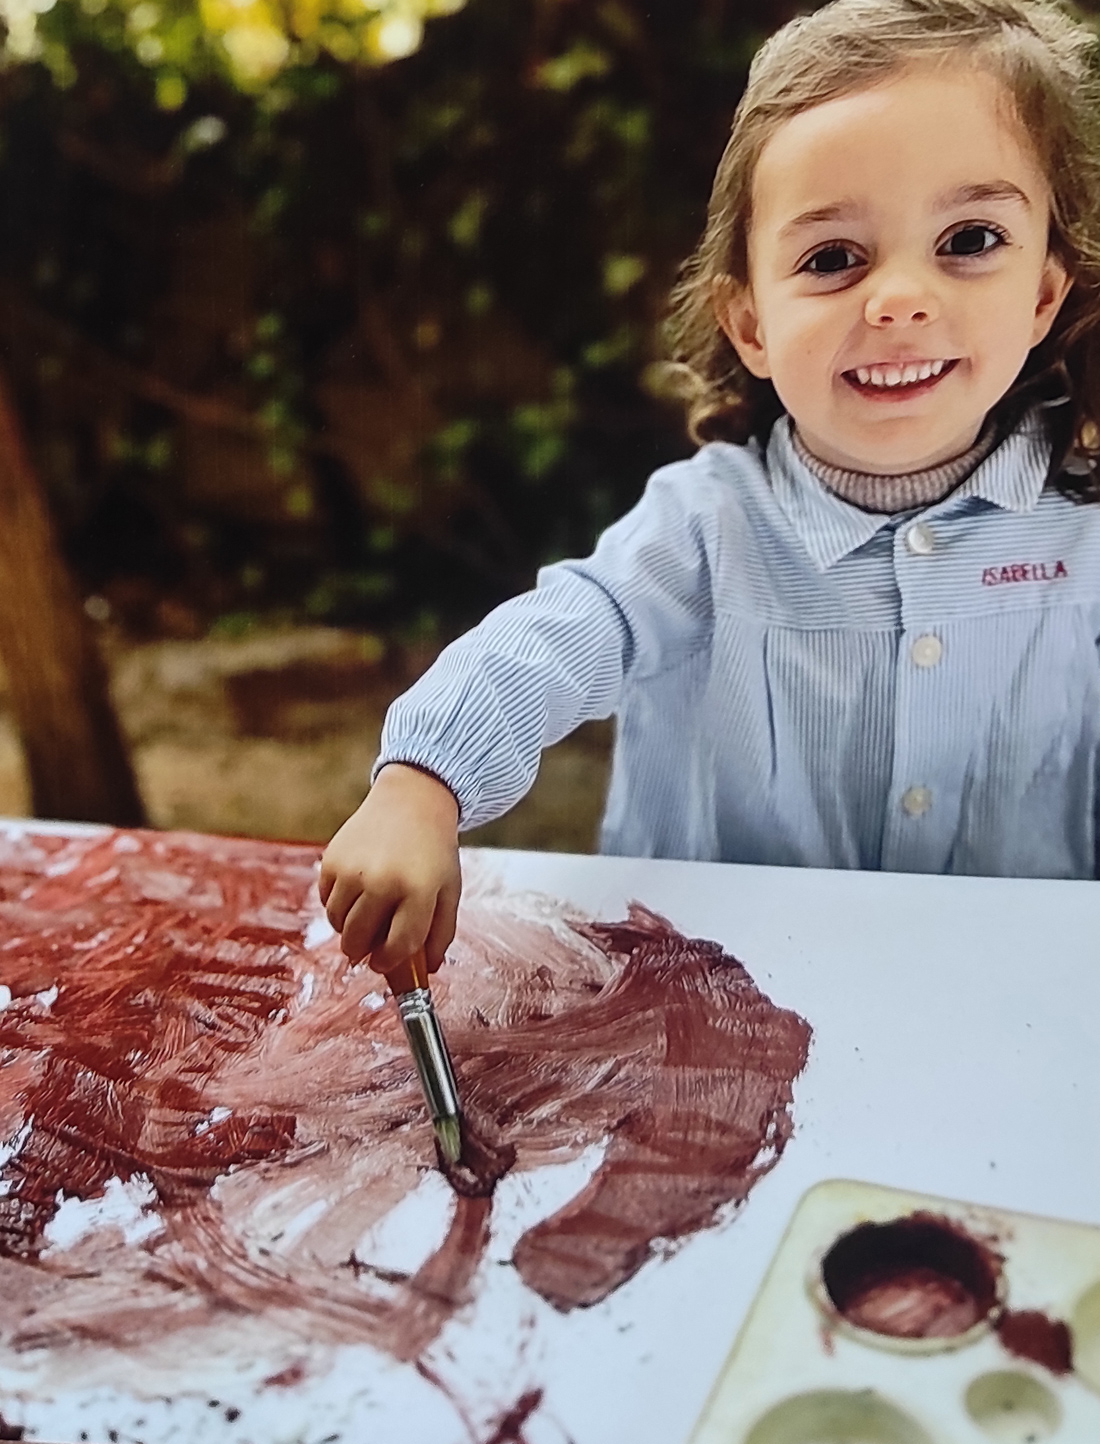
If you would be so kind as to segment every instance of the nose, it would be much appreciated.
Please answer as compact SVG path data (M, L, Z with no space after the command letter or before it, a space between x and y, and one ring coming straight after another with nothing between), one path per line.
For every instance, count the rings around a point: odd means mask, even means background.
M865 308L865 319L869 325L877 327L926 323L937 318L939 313L939 302L933 287L918 266L894 266L888 270L881 271L869 294Z

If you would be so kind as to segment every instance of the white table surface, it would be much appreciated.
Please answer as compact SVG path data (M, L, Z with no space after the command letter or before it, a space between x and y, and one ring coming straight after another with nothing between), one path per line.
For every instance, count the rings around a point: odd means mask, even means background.
M678 1444L687 1438L801 1194L823 1178L854 1178L1004 1208L1100 1224L1100 886L1092 883L947 878L635 860L482 850L465 859L497 873L508 888L553 894L604 920L622 917L631 898L667 916L682 932L721 941L777 1004L800 1011L815 1030L808 1066L795 1084L795 1132L781 1160L736 1216L652 1263L599 1306L562 1316L524 1288L512 1269L490 1266L475 1306L450 1324L434 1350L441 1373L477 1411L477 1399L515 1400L526 1386L545 1388L544 1402L526 1427L524 1444ZM350 1377L369 1380L370 1410L343 1440L367 1444L468 1444L484 1436L462 1423L451 1402L407 1367L360 1350L346 1352L325 1383L329 1399ZM594 1160L503 1183L490 1258L506 1262L517 1234L570 1197ZM417 1207L425 1221L447 1205L431 1188L380 1247L407 1251ZM263 1444L314 1439L286 1400L285 1431L273 1430ZM64 1418L52 1410L33 1414L34 1438ZM200 1438L237 1442L244 1433L203 1431Z

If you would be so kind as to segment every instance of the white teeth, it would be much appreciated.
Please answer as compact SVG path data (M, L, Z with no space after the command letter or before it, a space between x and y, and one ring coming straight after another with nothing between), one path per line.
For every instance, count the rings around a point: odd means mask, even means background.
M939 375L947 364L947 360L939 360L931 362L908 363L903 366L891 365L856 368L855 374L861 384L882 387L892 387L902 384L910 384Z

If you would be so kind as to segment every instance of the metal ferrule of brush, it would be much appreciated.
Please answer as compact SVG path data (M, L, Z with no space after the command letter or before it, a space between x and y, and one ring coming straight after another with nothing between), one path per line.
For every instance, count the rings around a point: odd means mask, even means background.
M455 1075L433 1006L431 992L426 988L417 988L396 995L399 1012L433 1121L455 1117L460 1111Z

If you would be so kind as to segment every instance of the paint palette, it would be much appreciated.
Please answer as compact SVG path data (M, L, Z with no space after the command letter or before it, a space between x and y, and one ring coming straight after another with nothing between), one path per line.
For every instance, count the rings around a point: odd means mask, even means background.
M689 1444L1040 1444L1100 1444L1100 1228L998 1210L856 1182L827 1180L804 1193Z

